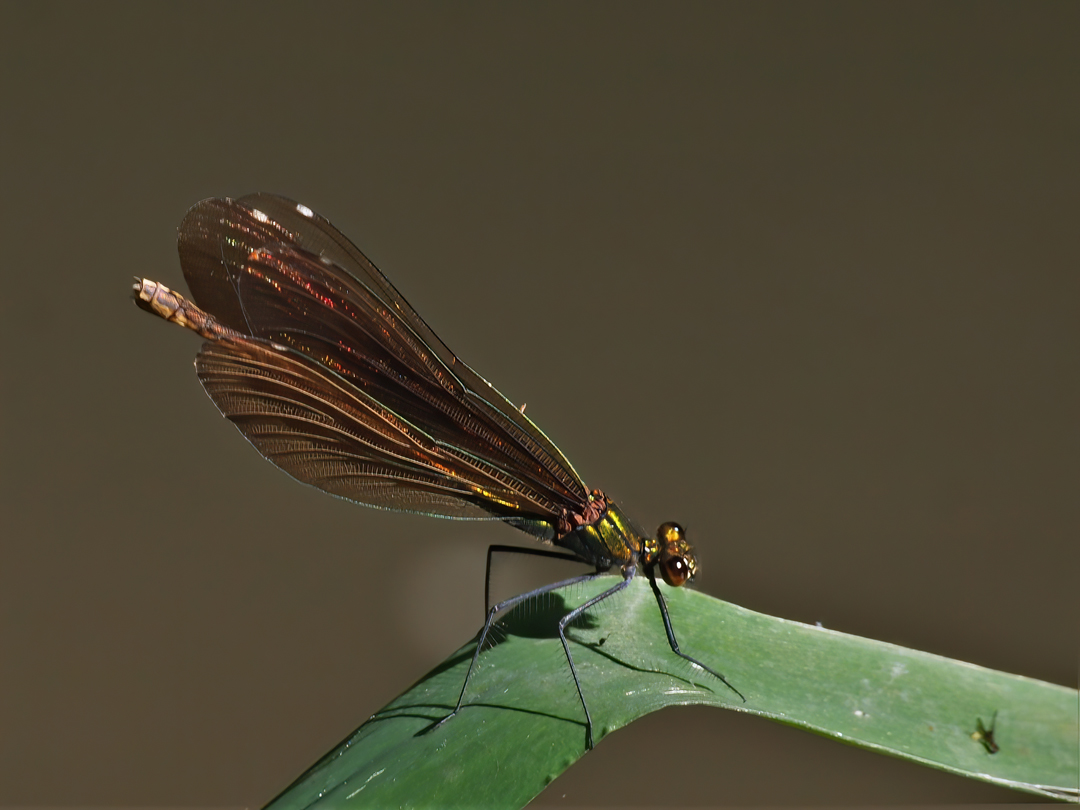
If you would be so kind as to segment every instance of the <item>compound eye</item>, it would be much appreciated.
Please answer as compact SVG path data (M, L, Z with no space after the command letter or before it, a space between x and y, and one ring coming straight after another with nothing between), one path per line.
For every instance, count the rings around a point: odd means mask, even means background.
M661 574L665 582L670 586L675 587L679 587L685 584L690 577L692 572L688 560L684 557L679 555L663 556L660 562Z

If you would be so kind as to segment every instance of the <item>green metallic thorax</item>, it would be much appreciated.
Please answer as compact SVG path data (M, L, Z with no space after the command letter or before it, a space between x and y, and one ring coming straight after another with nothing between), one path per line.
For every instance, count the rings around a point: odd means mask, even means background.
M556 545L566 548L590 564L604 570L616 566L623 566L637 562L647 536L614 504L609 501L607 509L601 517L591 524L581 527L554 541Z

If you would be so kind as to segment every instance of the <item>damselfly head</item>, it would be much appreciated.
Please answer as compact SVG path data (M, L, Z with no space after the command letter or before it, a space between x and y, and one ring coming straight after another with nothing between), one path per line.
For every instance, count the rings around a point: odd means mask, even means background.
M674 587L679 587L692 580L697 572L697 563L692 548L686 538L685 531L681 525L673 522L666 522L657 529L657 539L659 546L659 564L661 575L667 584Z

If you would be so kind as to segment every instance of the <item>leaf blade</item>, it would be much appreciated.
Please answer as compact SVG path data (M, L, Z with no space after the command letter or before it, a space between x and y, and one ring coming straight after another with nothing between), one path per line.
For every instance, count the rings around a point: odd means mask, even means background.
M581 627L571 629L573 651L598 738L664 706L701 704L749 712L882 753L1051 798L1077 799L1080 698L1075 690L877 641L760 614L686 589L664 589L682 649L716 667L748 697L745 705L723 686L671 654L648 585L635 580L616 604L606 606ZM558 600L529 621L514 622L506 642L484 652L461 713L440 727L431 728L455 703L474 645L467 644L357 730L268 805L276 810L357 805L522 807L585 752L582 711L553 624L567 607ZM980 716L985 723L996 710L999 753L991 755L972 736ZM608 586L604 581L574 589L571 607Z

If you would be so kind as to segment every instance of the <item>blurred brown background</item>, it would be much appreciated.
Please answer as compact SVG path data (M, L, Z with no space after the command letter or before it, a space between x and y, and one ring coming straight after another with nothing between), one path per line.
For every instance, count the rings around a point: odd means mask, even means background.
M602 486L648 526L676 518L688 526L703 563L702 590L758 610L1064 684L1076 685L1080 446L1078 215L1080 8L1076 3L880 4L495 4L145 5L32 3L0 6L2 107L2 544L0 548L0 804L261 805L369 715L467 640L480 626L485 546L520 537L500 524L463 524L365 510L300 486L262 460L216 412L190 370L199 340L136 311L127 294L136 273L182 288L174 231L186 208L201 198L269 189L299 199L330 218L382 267L450 346L528 412L564 450L591 486ZM610 737L540 797L538 804L789 804L1019 801L1016 795L729 712L690 709L660 713ZM678 772L641 773L661 750Z

